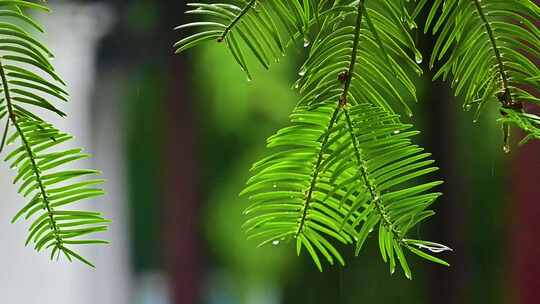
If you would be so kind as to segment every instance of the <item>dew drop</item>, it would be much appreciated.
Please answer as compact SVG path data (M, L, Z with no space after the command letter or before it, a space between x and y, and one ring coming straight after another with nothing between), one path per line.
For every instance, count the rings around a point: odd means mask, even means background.
M421 64L423 61L423 57L421 53L417 51L415 53L415 59L416 63Z
M399 130L395 130L394 132L393 130L393 134L398 134L402 131Z
M310 40L306 37L304 37L304 41L303 45L305 49L306 48L309 47L310 43Z
M450 247L440 244L426 245L418 243L416 244L415 244L418 248L430 250L428 251L435 253L439 253L447 251L453 251Z
M511 149L509 144L505 144L504 143L503 148L504 153L508 153L506 154L510 153Z
M306 68L302 68L298 73L298 75L302 77L306 74L307 70Z
M278 245L279 245L280 241L276 240L271 243L275 246Z

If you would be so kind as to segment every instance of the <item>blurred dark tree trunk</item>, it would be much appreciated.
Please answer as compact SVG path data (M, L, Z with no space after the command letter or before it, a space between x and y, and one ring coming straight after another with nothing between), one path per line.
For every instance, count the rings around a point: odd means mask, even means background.
M190 85L190 67L186 56L175 56L172 45L179 36L172 29L182 21L186 1L136 1L112 0L107 3L116 7L118 14L116 30L109 39L109 46L103 51L110 52L104 56L112 59L116 64L121 63L128 73L136 67L150 66L160 74L155 77L160 79L163 90L161 100L144 100L148 103L160 103L162 111L158 128L164 132L158 136L163 139L162 155L156 160L148 160L158 164L162 175L159 182L161 194L152 203L156 207L160 236L156 247L150 249L153 253L150 259L159 259L151 262L149 267L160 267L166 273L170 288L171 303L192 304L201 302L201 284L203 274L201 242L199 238L199 202L195 151L194 126L191 98L188 93Z
M464 151L459 149L464 139L458 127L461 122L458 115L460 110L459 103L454 100L448 83L441 81L431 81L437 68L429 70L429 60L436 38L429 33L425 36L420 29L417 33L417 42L425 57L422 66L424 72L425 94L420 96L422 109L418 111L422 125L416 127L423 130L426 150L432 153L440 169L438 176L446 181L438 190L445 194L438 199L434 208L437 213L430 223L430 229L428 233L432 239L438 240L450 246L454 250L453 254L443 256L451 265L450 269L433 264L421 263L422 267L429 268L427 275L428 303L449 304L463 304L466 297L464 293L467 287L469 279L464 268L467 263L464 237L465 233L466 215L464 205L470 203L467 186L460 172L460 153ZM426 9L418 21L421 29L427 16ZM415 118L414 125L418 124Z
M199 235L200 226L199 207L195 150L195 135L192 104L189 94L190 81L189 72L190 68L187 63L186 56L174 56L172 44L178 37L172 29L181 22L184 15L180 13L185 9L184 1L158 1L161 20L159 31L162 35L158 45L154 44L156 52L161 52L166 61L164 65L167 82L168 91L166 95L164 119L165 131L165 148L162 163L164 167L164 187L165 199L162 214L164 220L163 225L164 256L166 271L168 272L171 286L172 303L178 304L199 303L200 299L202 278L204 271L201 265L201 255Z
M164 176L165 205L163 209L163 234L165 262L165 266L171 280L171 289L174 303L199 303L201 277L204 272L200 264L199 221L199 207L196 183L197 178L194 150L194 136L191 106L185 93L185 73L186 69L182 63L178 62L170 65L171 80L169 95L167 99L164 121L167 139L163 161L165 167Z
M432 153L440 169L439 175L446 180L440 190L444 194L437 202L435 209L437 213L436 218L432 223L430 234L435 238L451 246L455 252L445 257L452 266L448 268L425 264L421 267L430 267L428 289L430 293L428 303L449 304L463 304L468 280L465 269L466 261L466 254L464 236L466 218L464 204L471 203L467 196L467 189L459 172L459 156L451 151L460 151L454 147L460 146L459 132L455 126L460 123L457 118L457 103L453 101L447 84L439 81L429 83L426 91L431 93L423 100L426 119L426 126L423 130L429 130L427 141L427 150ZM432 75L428 73L430 80Z
M540 254L539 236L540 230L540 189L539 185L540 177L540 143L536 142L532 142L520 149L512 163L513 172L512 179L513 194L512 205L509 209L514 211L514 223L512 229L511 237L512 271L513 285L516 289L514 294L515 302L521 304L535 304L540 302L540 264L539 260Z
M514 301L520 304L535 304L540 302L540 245L539 241L540 225L540 189L539 185L540 179L540 143L534 141L520 148L512 163L512 185L513 189L512 206L507 210L513 210L513 223L510 236L512 275L513 287L515 288ZM540 115L540 110L536 109L526 109ZM535 0L536 4L540 4L540 0ZM535 25L539 25L538 19ZM538 66L540 62L535 62Z

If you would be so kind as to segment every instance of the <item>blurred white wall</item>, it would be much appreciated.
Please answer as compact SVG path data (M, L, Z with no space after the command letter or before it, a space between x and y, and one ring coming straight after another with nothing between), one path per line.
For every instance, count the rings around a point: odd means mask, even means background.
M61 304L111 303L120 304L128 303L130 281L128 246L125 204L122 132L119 105L111 101L110 107L96 111L98 119L98 125L92 125L91 110L93 99L101 89L95 86L96 74L95 65L97 43L110 27L113 19L112 13L106 5L57 4L51 3L53 14L38 16L47 31L45 39L46 45L57 55L53 62L59 73L67 83L71 97L69 103L61 105L61 109L69 115L64 119L51 115L45 116L58 127L75 135L76 139L69 144L73 147L82 147L96 156L89 161L78 163L77 166L95 167L103 171L103 177L108 180L105 189L108 195L94 202L88 203L81 207L103 211L113 221L110 231L103 236L112 242L111 246L92 247L82 250L83 254L96 264L97 269L91 269L79 263L51 262L46 254L38 254L31 248L24 247L28 223L23 221L11 226L10 219L24 203L10 182L14 175L5 163L0 163L0 192L3 198L0 204L0 289L1 303L46 304L50 303Z

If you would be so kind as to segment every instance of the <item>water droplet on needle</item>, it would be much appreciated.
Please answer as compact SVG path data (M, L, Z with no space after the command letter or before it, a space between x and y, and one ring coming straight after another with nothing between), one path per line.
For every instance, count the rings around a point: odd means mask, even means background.
M423 57L421 53L417 51L415 53L415 60L417 64L421 64L423 61Z

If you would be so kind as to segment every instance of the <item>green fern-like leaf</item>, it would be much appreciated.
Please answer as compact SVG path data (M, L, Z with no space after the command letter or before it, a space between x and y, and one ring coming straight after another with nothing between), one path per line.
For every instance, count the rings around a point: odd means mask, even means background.
M400 19L407 20L411 18L395 1L369 1L351 2L347 5L337 1L332 5L327 7L319 14L320 28L309 51L309 55L299 72L300 77L295 86L305 93L300 103L310 105L326 98L339 98L344 81L351 93L347 101L353 104L367 100L392 112L394 108L403 109L407 116L413 116L408 103L416 98L416 89L410 75L423 73L415 60L421 62L422 58L409 32L409 28ZM361 22L355 25L355 17L360 13L362 17L356 20ZM389 101L397 101L401 107L394 106ZM356 67L349 71L351 64ZM335 81L340 76L342 81ZM361 8L360 12L357 8L359 4ZM358 34L357 40L354 34Z
M475 121L488 103L499 103L503 109L502 113L505 117L501 120L506 126L511 123L516 125L528 133L527 138L538 138L537 124L537 120L532 115L521 115L528 105L538 105L540 101L536 96L540 88L538 77L540 70L534 62L540 58L540 35L536 26L532 20L540 19L540 8L531 0L453 0L443 1L437 0L432 3L426 24L425 31L432 29L433 33L438 33L437 41L430 62L432 67L437 60L444 62L434 78L445 78L452 77L452 85L457 95L463 95L465 99L464 109L476 107ZM508 136L508 127L505 127L505 150L509 149ZM419 5L417 12L428 2L424 0ZM509 112L516 114L507 116Z
M68 96L63 88L64 83L55 71L49 60L52 54L44 45L30 35L24 26L42 31L41 27L22 11L26 8L48 11L47 7L27 1L11 1L0 1L0 16L7 18L7 22L0 22L0 71L1 91L0 118L6 120L2 134L0 150L6 146L15 146L5 158L17 173L13 183L19 185L18 192L29 201L14 217L13 221L23 218L32 219L26 244L32 244L37 251L49 249L51 259L59 257L61 253L70 261L75 259L93 267L91 263L72 248L76 245L107 243L103 240L87 238L95 233L105 231L108 222L100 213L76 210L72 206L81 201L102 195L103 191L96 187L104 181L90 177L99 173L94 170L81 170L64 168L76 161L90 156L79 149L58 149L73 137L62 132L35 114L39 110L52 112L62 116L66 115L53 104L58 101L67 101ZM15 25L14 19L25 26Z
M442 193L433 193L427 192L442 183L438 181L410 184L419 178L435 172L439 169L432 166L434 162L429 159L430 153L424 153L422 148L412 144L410 138L419 132L409 130L413 126L400 123L395 115L390 115L380 107L374 107L368 104L361 104L345 110L346 123L352 142L352 153L354 161L345 159L341 162L348 165L357 171L355 177L365 188L368 195L364 201L358 200L351 207L351 211L357 211L361 208L360 217L353 222L362 222L358 235L356 250L357 255L368 236L378 224L379 238L379 248L384 261L389 261L391 273L395 271L396 259L401 265L403 270L407 277L411 278L411 273L402 249L403 247L422 257L445 265L449 264L425 253L423 255L414 250L418 242L406 239L408 231L422 221L433 215L433 211L427 209ZM438 248L445 250L451 250L447 247L437 244Z
M256 172L242 193L249 196L252 204L245 212L249 218L244 225L250 238L260 240L260 245L275 244L294 238L299 253L302 246L306 248L320 270L321 269L320 254L331 264L336 260L343 264L343 258L331 241L336 240L344 244L356 244L357 255L374 227L379 229L379 243L383 259L390 262L390 269L393 273L398 260L408 278L412 275L402 249L406 248L422 257L447 265L442 261L425 253L415 251L420 241L406 239L407 232L418 223L434 214L427 209L441 193L425 193L441 183L437 181L411 186L410 181L438 170L423 149L411 144L410 137L419 133L409 130L412 126L399 123L396 115L390 115L382 108L364 104L348 108L337 108L331 103L309 111L298 107L291 117L293 126L282 129L268 140L268 147L279 150L256 163L252 170ZM437 244L440 248L449 249Z
M208 41L216 41L220 43L225 43L236 61L247 74L251 78L246 57L243 50L245 46L267 70L272 62L277 62L284 54L287 42L283 37L284 31L290 35L289 40L294 39L294 36L305 31L309 17L299 2L295 1L276 0L270 1L248 0L250 1L234 1L234 3L215 3L211 4L195 3L187 3L191 9L185 12L191 15L203 15L207 20L188 23L177 27L177 30L189 28L203 28L194 34L180 40L174 46L178 53Z
M257 1L246 1L240 6L228 6L224 4L197 4L192 13L199 13L223 20L217 24L204 22L190 23L179 27L209 26L214 28L185 37L177 45L179 52L209 40L221 41L229 39L228 47L243 69L247 70L241 47L234 40L235 30L241 35L246 46L265 67L284 52L280 34L287 31L293 40L303 39L305 47L309 50L308 57L299 72L300 77L295 85L302 96L291 117L292 125L281 130L268 139L268 147L276 151L253 166L254 172L242 194L248 196L252 204L246 209L247 219L244 225L250 239L257 239L260 245L273 244L295 240L298 254L305 248L320 271L323 267L321 261L345 263L336 242L346 245L355 245L358 253L373 229L378 228L382 259L389 262L392 273L399 262L407 277L412 277L403 248L431 261L445 263L421 250L441 251L449 248L439 244L405 238L409 229L432 214L427 208L440 194L427 192L441 182L418 183L417 179L436 170L422 149L412 144L409 138L417 132L407 131L411 126L401 123L396 111L413 116L407 102L416 99L415 87L410 75L422 73L417 63L422 59L409 32L415 25L410 14L400 4L393 1L286 1ZM263 33L253 32L273 20L279 25ZM256 19L257 15L266 15L269 19ZM267 9L278 5L282 10ZM227 6L228 12L221 11Z
M349 142L341 139L345 133L343 124L338 124L340 110L331 103L311 111L298 107L290 117L294 125L283 129L268 139L268 147L279 149L278 151L255 164L252 170L257 173L247 182L247 188L241 193L248 195L252 204L245 212L249 217L244 226L250 238L261 239L260 245L275 243L292 238L296 238L298 254L302 246L307 249L319 269L323 270L317 252L321 253L332 265L335 259L344 265L344 260L336 248L326 239L330 237L346 244L353 244L356 233L350 222L345 220L350 212L348 200L355 200L354 195L345 188L335 186L351 179L350 172L338 172L339 165L328 165L333 160L339 160Z

